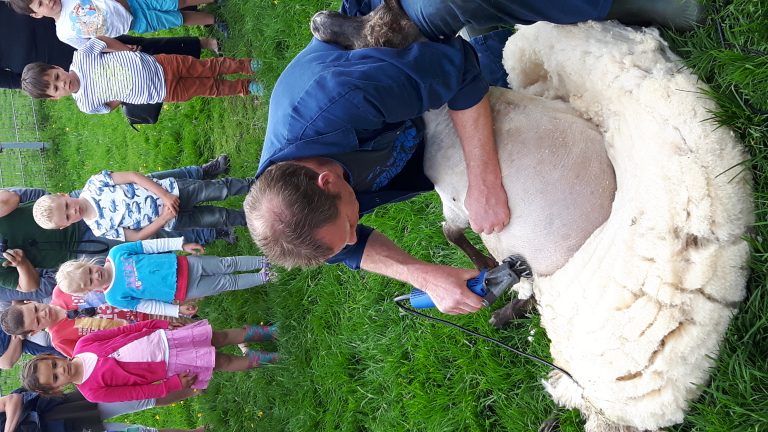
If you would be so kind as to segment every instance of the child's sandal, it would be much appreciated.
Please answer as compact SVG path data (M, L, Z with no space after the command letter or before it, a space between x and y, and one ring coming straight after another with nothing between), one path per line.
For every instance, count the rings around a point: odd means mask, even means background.
M263 326L261 325L246 325L242 327L245 329L245 333L244 342L263 342L272 341L276 339L278 331L276 325Z
M258 350L247 350L246 356L248 360L248 364L249 368L257 368L264 364L274 364L278 362L280 358L279 354L275 352L270 352Z

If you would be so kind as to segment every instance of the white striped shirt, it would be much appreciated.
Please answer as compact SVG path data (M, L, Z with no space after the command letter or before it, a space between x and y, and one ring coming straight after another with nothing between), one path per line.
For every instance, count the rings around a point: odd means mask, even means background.
M162 102L166 94L166 90L162 67L152 56L139 52L124 51L103 53L107 44L95 37L85 44L81 49L74 53L70 70L76 73L80 81L80 89L72 95L79 109L87 114L111 112L106 103L112 101L140 104Z

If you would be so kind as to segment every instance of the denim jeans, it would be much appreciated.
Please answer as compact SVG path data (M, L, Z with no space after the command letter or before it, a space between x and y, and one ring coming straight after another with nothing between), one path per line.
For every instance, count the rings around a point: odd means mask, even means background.
M242 179L232 178L222 178L224 179L207 180L178 179L179 195L179 212L173 229L178 230L203 227L229 227L246 225L245 215L243 209L233 209L208 205L196 205L202 202L213 201L220 201L232 196L247 194L255 178Z
M502 58L503 50L507 40L514 32L510 29L501 29L470 38L470 42L477 53L480 67L482 75L491 86L503 87L508 88L507 73L502 63Z
M426 37L432 40L455 36L464 26L483 28L497 26L511 26L517 24L528 24L538 21L547 21L559 24L570 24L590 20L600 20L605 18L612 4L612 0L461 0L400 0L404 10ZM367 13L368 6L372 9L379 5L382 0L363 0L345 0L342 10L359 11L363 14Z

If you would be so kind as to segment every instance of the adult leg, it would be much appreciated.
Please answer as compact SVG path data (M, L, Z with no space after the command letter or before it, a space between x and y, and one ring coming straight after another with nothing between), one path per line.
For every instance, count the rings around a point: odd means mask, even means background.
M162 65L167 90L166 101L171 102L185 101L197 96L212 96L243 95L248 94L248 80L224 80L215 78L222 75L233 74L251 74L251 59L235 59L223 57L200 60L184 56L156 55L156 60Z
M223 292L246 289L260 285L269 280L269 272L231 274L236 271L249 271L265 267L266 261L263 257L243 256L235 257L192 256L188 257L189 269L187 298L200 298L218 294Z
M697 0L614 0L606 19L616 19L626 24L635 25L649 25L656 24L678 30L691 30L695 24L701 22L704 10L702 5Z
M125 44L141 46L141 51L150 55L161 54L169 54L184 55L199 58L201 54L202 42L201 38L195 37L157 37L149 38L125 35L115 38Z
M440 1L424 0L401 0L401 7L415 23L427 38L434 40L455 36L464 26L471 26L482 28L503 25L527 24L539 21L548 21L561 24L569 24L583 21L605 19L611 5L610 0L520 0L516 1L502 0L444 0Z

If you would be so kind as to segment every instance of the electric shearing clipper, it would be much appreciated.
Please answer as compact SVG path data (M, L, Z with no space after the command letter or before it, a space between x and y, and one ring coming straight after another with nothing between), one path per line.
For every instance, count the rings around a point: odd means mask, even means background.
M484 306L486 307L490 305L508 289L518 283L521 278L529 278L533 276L529 265L522 256L512 255L503 260L501 264L489 270L484 268L477 277L467 280L467 286L470 290L484 299ZM408 297L412 307L417 309L430 308L435 306L428 294L421 290L414 288Z

